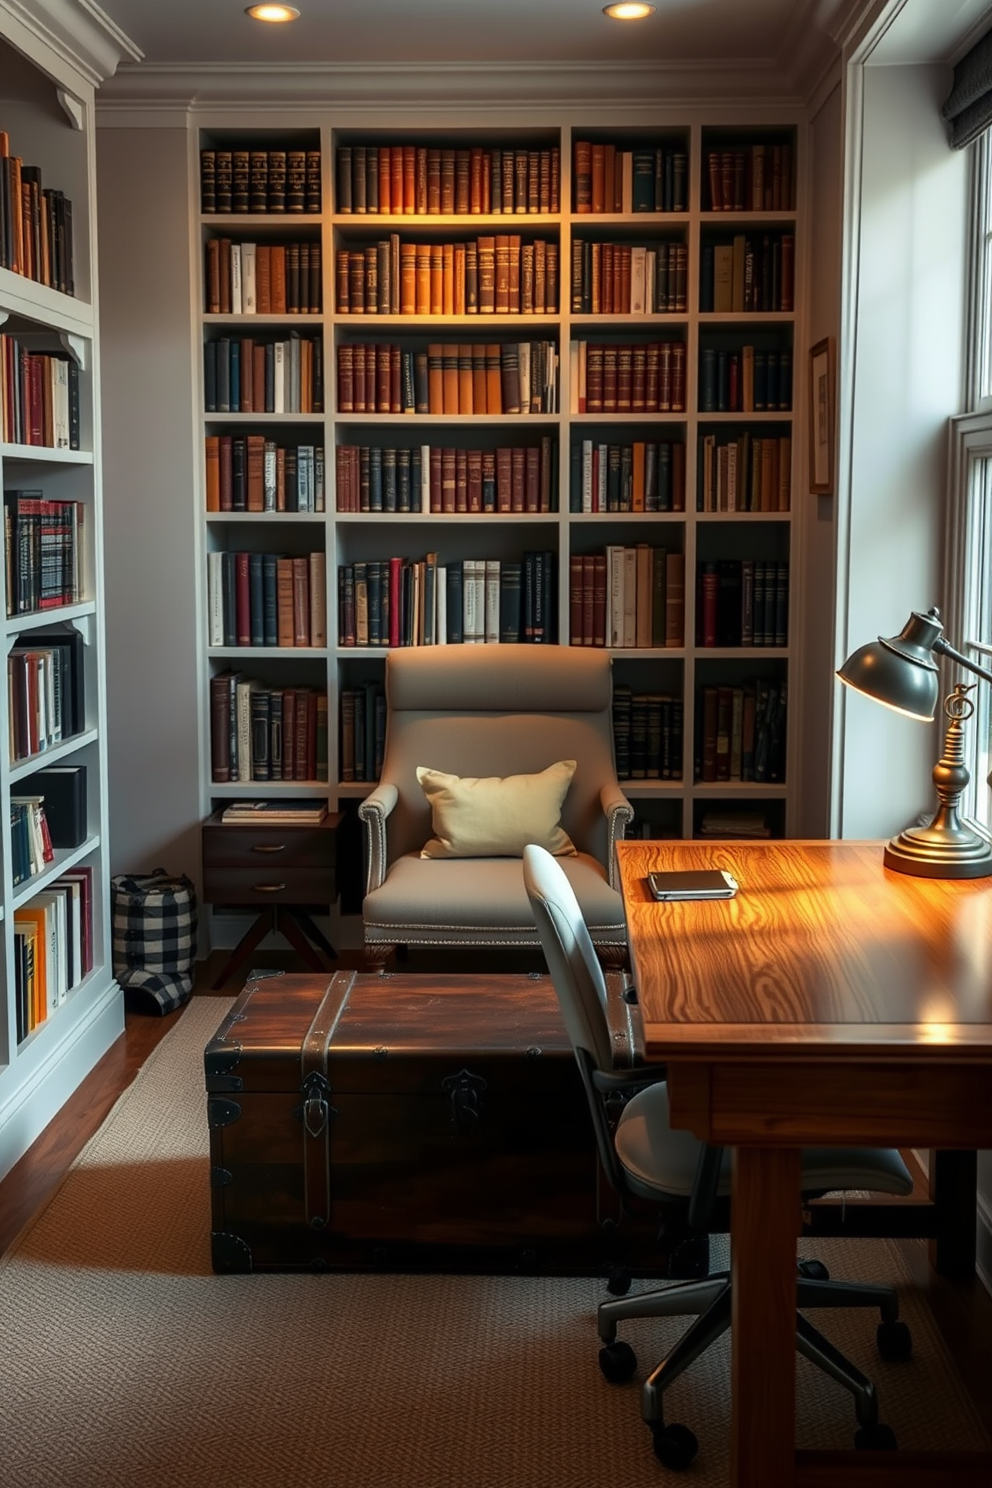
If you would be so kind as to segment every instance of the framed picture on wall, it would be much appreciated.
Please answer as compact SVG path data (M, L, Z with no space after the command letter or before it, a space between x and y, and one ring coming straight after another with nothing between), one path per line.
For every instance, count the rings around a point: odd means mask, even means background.
M825 338L812 347L809 354L809 408L810 492L816 494L832 493L834 486L834 459L833 438L834 416L834 359L832 338Z

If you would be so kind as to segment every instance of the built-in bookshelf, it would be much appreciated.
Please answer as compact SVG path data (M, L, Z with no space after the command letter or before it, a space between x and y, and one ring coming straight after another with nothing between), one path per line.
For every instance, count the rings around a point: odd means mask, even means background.
M1 703L4 747L0 754L0 950L3 990L0 1024L0 1176L7 1172L123 1029L122 998L111 971L102 569L99 344L96 295L93 153L93 82L27 24L0 16L0 67L4 80L0 114L0 459L4 505L3 623L7 664Z
M789 690L795 607L790 578L801 452L793 427L802 375L795 332L802 299L801 129L783 120L650 120L642 109L615 124L391 127L322 119L310 128L201 128L192 157L202 289L204 695L211 693L203 781L211 810L235 794L321 794L337 809L366 795L382 755L384 654L392 645L555 643L608 646L615 659L618 764L642 832L689 836L733 829L782 835L790 824ZM305 161L303 206L243 211L244 190L211 182L225 161L283 154ZM259 697L281 691L321 698L313 777L271 773L279 720ZM323 554L324 630L311 624L278 642L276 564L308 569L312 603L315 553ZM228 764L240 736L241 779ZM251 752L253 698L258 760Z

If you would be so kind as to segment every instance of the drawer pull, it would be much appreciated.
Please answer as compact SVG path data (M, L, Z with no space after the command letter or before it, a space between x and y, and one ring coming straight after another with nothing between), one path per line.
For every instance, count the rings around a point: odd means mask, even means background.
M285 850L285 844L253 844L251 850L257 853L278 853Z
M252 885L255 891L264 893L269 892L274 893L285 889L287 885L283 882L278 883L266 884L258 884Z

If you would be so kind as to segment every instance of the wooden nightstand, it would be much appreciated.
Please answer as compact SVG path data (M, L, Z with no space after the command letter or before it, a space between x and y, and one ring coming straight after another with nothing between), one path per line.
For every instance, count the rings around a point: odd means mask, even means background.
M252 905L259 910L258 917L234 950L213 986L216 990L242 965L271 930L282 933L312 971L327 970L315 946L333 959L337 953L311 918L311 910L326 908L337 899L337 830L342 815L330 812L319 825L224 824L218 811L202 825L203 896L212 905Z

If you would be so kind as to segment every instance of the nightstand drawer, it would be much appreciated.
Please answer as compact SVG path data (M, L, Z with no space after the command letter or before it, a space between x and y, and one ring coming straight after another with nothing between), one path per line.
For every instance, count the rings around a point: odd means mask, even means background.
M223 824L213 819L204 824L202 832L203 892L207 903L268 903L331 904L337 897L336 870L338 814L330 814L318 825L274 824Z
M251 904L261 908L268 904L330 905L336 898L336 885L333 865L326 863L318 868L297 866L287 862L261 861L249 867L214 866L210 868L204 863L204 899L213 904Z

